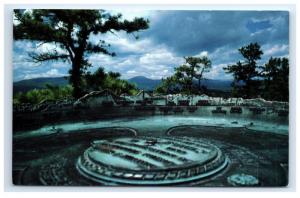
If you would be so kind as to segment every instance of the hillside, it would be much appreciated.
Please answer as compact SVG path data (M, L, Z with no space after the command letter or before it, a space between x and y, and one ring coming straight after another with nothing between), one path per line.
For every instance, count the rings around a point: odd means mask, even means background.
M139 89L149 90L153 90L156 86L160 84L161 80L150 79L143 76L137 76L127 80L130 81L128 82L135 83ZM231 85L232 81L230 80L218 80L206 79L201 81L201 84L209 89L218 90L227 91L231 90ZM193 83L198 84L198 80Z
M21 92L25 92L34 89L41 89L46 87L46 84L49 84L55 86L63 86L68 84L68 81L66 77L53 77L51 78L37 78L25 80L18 81L13 83L13 91L14 93Z
M23 80L16 82L14 82L13 87L13 92L16 93L22 91L20 92L25 92L32 89L40 89L45 88L47 83L48 84L58 86L63 86L68 84L68 81L66 77L58 77L54 78L37 78L33 79ZM148 90L153 90L161 81L162 80L154 79L150 79L146 77L142 76L137 76L132 78L128 79L129 82L136 84L139 89ZM205 79L207 80L202 80L201 84L205 86L209 89L217 90L228 91L231 89L231 85L232 81L230 80L219 80ZM196 80L195 83L197 83Z
M139 89L148 90L152 90L157 86L160 84L161 80L156 80L147 78L143 76L137 76L135 77L134 77L130 79L128 79L128 81L134 84L136 84L136 85Z

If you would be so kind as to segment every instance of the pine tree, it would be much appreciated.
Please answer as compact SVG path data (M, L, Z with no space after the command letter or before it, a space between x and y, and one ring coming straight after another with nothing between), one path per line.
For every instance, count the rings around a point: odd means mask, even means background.
M222 68L224 69L226 73L232 73L234 78L234 84L233 82L234 90L239 89L238 92L242 94L243 96L247 98L255 96L257 96L258 92L257 88L258 89L260 81L255 78L260 77L259 66L257 65L257 61L261 59L261 56L263 53L258 43L250 43L249 45L241 47L239 51L244 58L246 60L242 61L238 61L235 65L227 65L229 66ZM238 85L242 83L242 86Z
M180 86L181 86L183 92L186 93L191 94L197 91L193 89L193 82L194 78L198 79L198 91L201 89L201 81L203 78L203 73L209 71L211 67L211 61L205 56L203 57L184 57L186 62L186 63L176 68L175 69L175 78Z
M115 56L115 52L110 52L108 48L111 46L103 40L100 40L96 43L91 42L89 38L92 34L97 35L108 33L114 33L121 31L133 34L137 39L138 37L133 33L149 28L149 21L142 18L135 18L133 21L123 20L121 15L111 15L103 10L58 10L52 9L50 10L42 9L36 10L14 10L14 15L15 21L13 29L15 40L28 40L41 42L41 45L48 43L53 44L63 50L54 50L42 53L32 53L30 55L35 62L52 61L62 60L63 61L70 61L72 65L70 71L70 82L74 88L73 96L77 98L82 95L81 83L83 74L89 66L91 66L86 55L94 53L100 53Z

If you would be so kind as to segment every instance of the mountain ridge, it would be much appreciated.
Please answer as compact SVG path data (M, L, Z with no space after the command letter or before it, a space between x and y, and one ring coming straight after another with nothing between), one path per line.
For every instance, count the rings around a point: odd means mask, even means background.
M68 84L68 80L67 77L42 77L44 78L24 79L26 80L17 81L13 83L13 91L14 93L21 92L19 91L24 92L28 91L32 89L41 89L46 87L46 84L50 84L54 86L64 86ZM160 84L161 80L159 79L151 79L144 76L136 76L129 79L126 79L131 83L136 84L136 86L140 89L146 90L148 91L153 90L156 86ZM232 88L231 87L232 80L225 80L215 79L217 80L209 79L205 79L201 81L201 84L205 86L209 89L228 91Z

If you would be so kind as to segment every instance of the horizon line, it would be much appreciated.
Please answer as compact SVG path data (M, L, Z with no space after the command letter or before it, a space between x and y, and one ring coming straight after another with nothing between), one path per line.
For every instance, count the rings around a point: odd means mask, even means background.
M65 78L70 76L50 76L48 77L42 77L30 78L17 80L13 80L13 83L22 81L27 80L39 79L54 78ZM162 80L162 78L156 79L151 78L140 75L136 76L135 76L128 78L122 78L121 76L121 79L125 80L129 80L133 78L140 77L146 78L152 80ZM233 80L235 79L225 79L215 78L217 79L209 78L205 78L200 80L221 80L226 81Z

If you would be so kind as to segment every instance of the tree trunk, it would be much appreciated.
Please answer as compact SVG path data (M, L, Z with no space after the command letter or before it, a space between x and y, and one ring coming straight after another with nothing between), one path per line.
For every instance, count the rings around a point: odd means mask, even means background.
M199 76L198 81L199 93L201 90L201 80Z
M73 89L73 97L76 98L80 98L82 96L81 83L81 59L77 57L76 57L73 62L72 65L70 80L71 85L72 83Z

